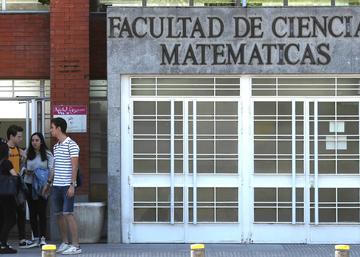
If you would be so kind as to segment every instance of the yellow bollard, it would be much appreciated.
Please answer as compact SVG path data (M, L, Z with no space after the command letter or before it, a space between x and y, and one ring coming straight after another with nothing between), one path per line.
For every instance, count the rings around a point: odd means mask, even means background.
M42 248L42 255L40 256L45 257L56 257L56 245L48 244L47 245L43 245Z
M192 244L191 247L191 257L205 257L205 248L204 244Z
M350 246L348 245L336 245L335 248L335 257L348 257L350 256L349 249L350 251Z

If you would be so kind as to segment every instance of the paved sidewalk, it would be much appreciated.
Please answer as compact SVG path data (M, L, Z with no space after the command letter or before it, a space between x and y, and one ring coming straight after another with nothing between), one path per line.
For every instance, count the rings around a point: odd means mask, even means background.
M206 257L334 257L334 245L314 245L292 244L206 244ZM80 256L83 257L190 257L190 244L84 244L81 245L83 252ZM18 254L6 255L1 256L6 256L41 257L41 252L39 248L33 249L19 249ZM360 245L351 245L350 257L360 257ZM67 256L58 254L57 256Z

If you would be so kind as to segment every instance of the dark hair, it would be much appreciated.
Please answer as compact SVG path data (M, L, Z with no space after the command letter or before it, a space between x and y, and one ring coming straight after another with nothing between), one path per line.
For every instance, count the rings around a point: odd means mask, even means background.
M44 137L41 132L36 132L31 135L30 140L29 147L27 151L27 158L28 160L32 160L35 159L36 155L36 153L34 148L32 145L32 139L35 135L39 137L40 139L40 150L41 160L44 161L48 159L47 156L47 152L48 148L45 141Z
M56 117L51 119L51 123L55 125L55 127L60 127L60 128L62 132L62 133L66 133L67 125L66 121L64 119L60 117Z
M1 161L8 158L9 154L9 148L7 144L3 142L0 142L0 161Z
M18 132L23 132L23 128L19 126L15 125L12 125L8 127L7 132L7 138L9 141L11 134L14 138L16 136Z

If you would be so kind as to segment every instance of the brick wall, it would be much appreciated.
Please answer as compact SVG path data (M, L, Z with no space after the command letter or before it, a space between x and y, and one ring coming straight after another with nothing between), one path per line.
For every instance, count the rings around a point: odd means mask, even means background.
M0 17L0 79L50 79L50 13L26 14L18 14L2 13ZM106 65L106 13L92 13L90 17L90 29L89 33L90 51L90 79L106 79L107 74ZM25 26L19 26L19 24L25 24Z
M83 105L89 106L89 5L89 0L52 0L50 8L50 40L51 44L50 57L51 100L52 105L66 104ZM80 194L87 194L89 189L89 133L69 134L79 145L81 149L80 156L80 164L82 168L83 180L83 185L80 189Z
M50 70L50 28L49 30L50 17L48 13L26 14L4 13L0 15L0 79L48 79Z
M52 0L51 13L0 13L0 79L51 79L51 98L52 104L79 104L89 106L89 79L106 79L106 13L92 13L89 21L88 1L80 0L75 1L67 0ZM81 146L81 155L80 162L83 172L84 184L79 193L88 194L89 176L88 172L89 162L89 133L86 134L70 134Z

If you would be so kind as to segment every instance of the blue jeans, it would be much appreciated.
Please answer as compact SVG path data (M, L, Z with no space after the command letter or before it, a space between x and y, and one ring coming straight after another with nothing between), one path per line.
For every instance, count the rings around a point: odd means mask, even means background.
M64 215L73 213L74 205L74 197L67 197L67 192L69 188L69 186L53 186L52 191L52 195L54 210L55 215L59 215L64 214Z

